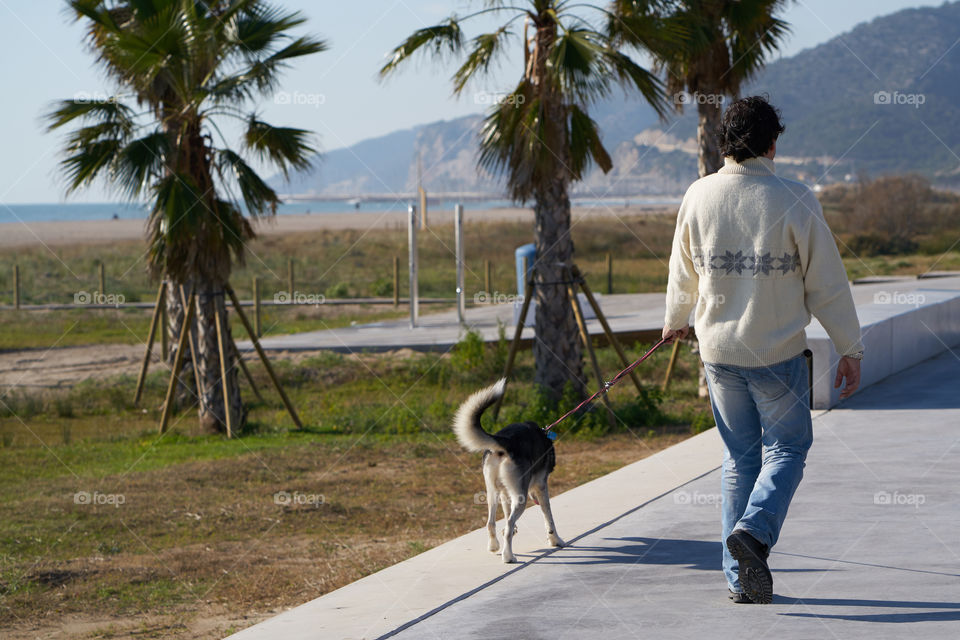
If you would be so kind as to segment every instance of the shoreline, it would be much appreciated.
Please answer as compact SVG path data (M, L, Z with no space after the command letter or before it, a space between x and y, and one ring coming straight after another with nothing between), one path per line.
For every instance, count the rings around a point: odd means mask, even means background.
M42 246L89 245L144 240L145 221L140 219L24 222L0 222L0 249L23 248ZM366 212L299 214L286 214L254 223L259 237L328 230L357 229L361 230L384 229L406 230L407 212ZM610 219L675 212L679 205L655 205L638 204L628 206L592 207L572 207L572 217L576 220L588 218ZM482 210L474 210L464 207L464 223L519 221L533 221L533 209L520 207ZM428 226L452 226L453 218L451 210L428 210Z

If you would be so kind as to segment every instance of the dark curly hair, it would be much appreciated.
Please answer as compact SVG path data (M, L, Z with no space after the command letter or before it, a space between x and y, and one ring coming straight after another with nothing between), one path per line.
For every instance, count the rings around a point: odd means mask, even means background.
M750 158L764 156L785 129L780 119L780 111L770 104L766 96L751 96L734 101L723 115L718 131L720 151L724 157L733 157L738 163Z

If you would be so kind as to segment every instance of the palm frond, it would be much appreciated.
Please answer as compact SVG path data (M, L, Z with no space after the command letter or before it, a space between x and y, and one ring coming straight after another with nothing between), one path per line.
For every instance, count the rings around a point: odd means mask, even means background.
M470 80L478 73L487 73L493 60L499 55L503 53L506 40L513 35L505 25L495 31L478 36L472 40L473 48L467 56L463 64L458 68L453 77L455 95L461 93Z
M310 142L310 132L303 129L272 126L251 116L248 121L244 141L245 147L253 151L261 161L270 161L281 170L285 178L289 177L289 169L303 170L310 166L312 156L317 152Z
M224 174L229 174L232 180L237 184L247 211L252 217L257 217L266 212L271 214L275 213L277 205L281 203L277 194L243 159L240 155L228 149L218 151L218 167Z
M463 46L463 36L460 25L455 17L450 17L446 23L423 28L416 31L403 42L391 51L388 62L383 65L379 72L381 78L385 77L396 70L403 63L409 60L418 52L422 50L436 58L441 58L445 55L459 53Z
M571 105L570 110L569 135L570 161L570 169L574 179L580 179L593 161L605 173L609 172L612 167L612 161L607 151L602 144L597 124L588 115L576 105Z

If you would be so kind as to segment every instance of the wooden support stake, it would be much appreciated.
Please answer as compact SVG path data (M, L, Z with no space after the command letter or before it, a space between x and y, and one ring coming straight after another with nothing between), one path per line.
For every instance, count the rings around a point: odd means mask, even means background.
M253 277L253 292L254 314L254 325L257 338L262 337L261 303L260 285L260 281L258 277Z
M484 272L485 276L484 283L484 289L488 294L492 294L491 284L492 278L492 268L490 260L484 260Z
M400 261L399 256L393 256L393 305L395 308L399 306L400 294L399 287L400 289L400 278L399 274L400 266Z
M224 415L226 426L226 434L229 439L233 434L233 424L226 364L226 350L224 347L224 339L223 335L225 331L223 324L224 319L220 313L219 305L214 302L214 310L220 366L221 380L224 410Z
M604 314L587 283L575 265L572 270L573 275L577 280L588 302L591 306L605 333L608 339L618 356L625 369L631 364L611 328ZM645 392L639 379L634 371L630 371L629 375L638 391L641 395Z
M233 350L237 353L238 363L256 397L261 403L265 402L242 356L233 339L232 335L229 335Z
M578 300L575 287L571 279L571 275L568 271L566 275L568 281L566 288L571 301L575 317L580 333L581 338L588 352L594 372L600 387L605 386L605 381L602 376L596 356ZM612 430L616 425L616 419L608 398L606 394L602 394L601 398L607 408L609 424Z
M105 267L102 261L101 261L98 266L99 293L101 297L106 296L106 286L105 271Z
M166 362L168 357L168 339L169 323L167 311L166 292L160 301L161 315L161 323L160 327L161 341L161 353L163 362Z
M183 355L187 345L189 327L192 321L195 298L195 292L192 287L186 308L185 306L184 319L178 341L178 346L163 407L161 420L159 430L161 434L166 431L173 406L173 400L176 387L177 387L179 370L183 362Z
M519 318L517 323L514 337L510 347L503 377L505 380L504 389L505 389L510 377L521 338L531 300L534 296L534 280L532 271L527 278L527 282L525 288L524 297ZM495 421L498 416L499 412L505 393L496 401L493 410L493 415Z
M200 396L204 395L204 386L198 370L198 361L197 354L199 350L196 344L195 337L192 325L185 321L181 329L181 333L185 326L189 332L188 348L190 349L191 359L191 366L193 371L196 390L198 395L198 401ZM184 290L181 285L180 290L181 304L186 305L187 301L184 297Z
M148 334L147 343L142 363L137 382L133 405L137 406L141 397L152 354L152 349L159 321L160 314L163 304L163 300L165 293L165 282L161 282L157 297L157 301L152 316Z
M270 378L278 392L287 410L298 429L303 429L302 424L289 398L280 383L248 320L243 312L235 293L231 287L227 286L226 291L229 296L237 314L251 339L252 343L260 358Z
M14 264L14 289L13 293L14 299L14 305L15 309L20 309L21 301L21 279L20 268L18 264Z
M663 381L661 387L661 391L666 391L670 382L677 358L681 342L679 339L675 339L673 343L671 353Z

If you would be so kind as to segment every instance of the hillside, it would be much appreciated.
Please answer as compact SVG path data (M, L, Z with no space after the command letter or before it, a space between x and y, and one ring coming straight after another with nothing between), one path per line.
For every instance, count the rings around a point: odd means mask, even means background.
M933 8L907 9L863 24L820 45L772 63L744 89L744 94L765 93L781 108L788 128L779 144L780 173L809 182L835 183L859 174L922 173L944 187L960 184L960 46L955 46L960 28L960 1ZM416 184L417 158L422 157L425 184L431 192L501 193L501 183L476 168L476 136L483 116L479 115L422 125L325 153L312 171L295 175L288 186L276 178L272 181L283 193L328 196L411 192ZM662 124L651 109L636 97L617 93L591 110L616 165L607 176L596 170L574 188L574 194L589 197L680 193L696 176L695 148L689 143L695 136L695 115L692 109Z

